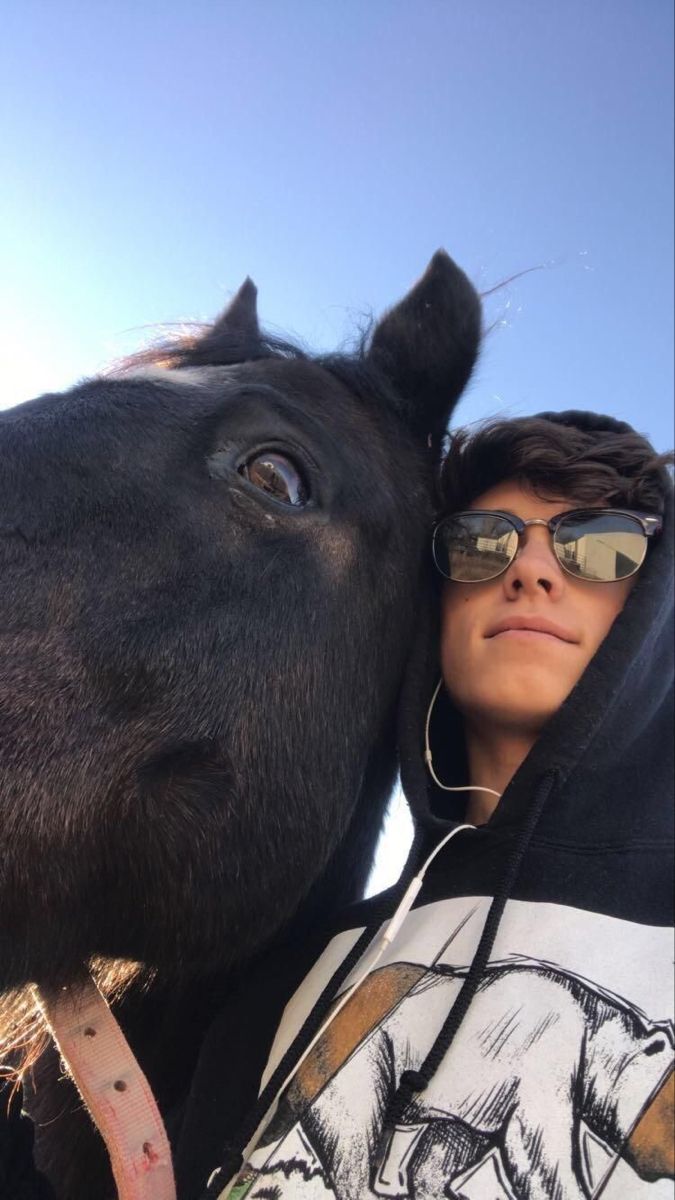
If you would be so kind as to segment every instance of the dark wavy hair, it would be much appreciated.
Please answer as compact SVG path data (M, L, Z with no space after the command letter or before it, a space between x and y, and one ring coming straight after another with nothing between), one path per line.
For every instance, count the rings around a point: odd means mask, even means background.
M653 513L663 513L666 498L673 485L668 467L675 461L674 452L658 453L647 439L624 423L586 413L569 412L510 419L493 419L476 426L461 428L451 433L439 480L439 506L442 513L461 511L490 488L507 480L516 480L544 498L563 498L583 504L603 504Z

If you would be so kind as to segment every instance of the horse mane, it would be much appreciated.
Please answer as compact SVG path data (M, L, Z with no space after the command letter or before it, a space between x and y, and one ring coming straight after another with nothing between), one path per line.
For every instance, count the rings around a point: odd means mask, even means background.
M0 1081L9 1080L15 1089L50 1044L51 1037L35 987L31 983L0 994ZM126 960L95 958L88 964L91 976L109 1004L117 1003L132 989L139 994L146 992L151 986L156 974L154 970Z
M240 328L217 329L217 322L184 322L177 326L161 325L161 332L144 347L111 364L108 370L117 374L129 374L143 367L160 367L171 369L204 366L231 366L247 361L271 359L306 361L312 357L300 343L286 337L260 331L255 338Z

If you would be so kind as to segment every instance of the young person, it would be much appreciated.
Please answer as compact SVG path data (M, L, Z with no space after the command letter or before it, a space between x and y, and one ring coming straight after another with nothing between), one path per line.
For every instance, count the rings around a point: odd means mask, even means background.
M269 1016L299 964L267 961L246 981L228 1016L227 1062L214 1051L202 1075L203 1096L214 1095L226 1069L235 1098L228 1113L197 1104L205 1133L210 1120L231 1151L207 1191L212 1197L447 1197L500 1200L655 1199L672 1193L673 1160L672 833L672 487L663 457L625 424L591 414L571 412L497 423L453 437L442 477L443 513L432 542L440 578L442 688L435 687L433 659L419 653L409 672L401 725L402 778L417 822L416 860L428 858L423 884L414 880L393 924L391 895L365 903L348 912L288 1004L268 1057ZM265 1067L258 1104L234 1133L259 1065L249 1054L257 1021ZM240 1054L231 1033L247 1012L250 1027Z

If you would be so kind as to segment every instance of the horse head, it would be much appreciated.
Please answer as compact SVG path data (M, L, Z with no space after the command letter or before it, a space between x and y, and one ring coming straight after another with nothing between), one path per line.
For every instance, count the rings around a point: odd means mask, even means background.
M379 322L360 353L312 357L260 334L254 286L248 280L213 326L158 358L0 412L0 988L68 980L93 956L132 959L179 978L234 964L263 944L313 895L338 903L359 894L394 771L392 711L426 583L426 544L432 506L432 451L476 361L481 309L472 285L441 251L416 287Z

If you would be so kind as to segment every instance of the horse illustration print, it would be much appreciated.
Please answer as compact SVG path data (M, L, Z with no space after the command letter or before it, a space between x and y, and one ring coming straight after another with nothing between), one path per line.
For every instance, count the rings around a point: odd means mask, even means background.
M619 1156L645 1181L673 1176L673 1144L666 1117L673 1077L674 1032L672 1022L649 1019L637 1006L556 964L515 956L489 964L458 1038L427 1091L414 1097L394 1130L383 1128L387 1105L405 1071L419 1068L462 984L467 969L399 963L383 967L368 979L358 1009L371 1013L370 1028L354 1028L354 1000L346 1005L290 1086L266 1134L232 1195L239 1199L334 1196L340 1200L374 1197L469 1200L585 1200L596 1195Z

